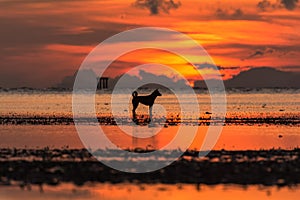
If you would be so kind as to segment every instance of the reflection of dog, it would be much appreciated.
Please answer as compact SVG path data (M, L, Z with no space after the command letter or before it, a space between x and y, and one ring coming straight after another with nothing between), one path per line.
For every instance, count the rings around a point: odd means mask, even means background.
M138 94L135 90L132 94L133 97L132 102L133 108L132 112L133 114L133 118L136 118L136 111L135 113L137 106L138 108L139 103L141 103L147 106L149 106L149 111L150 121L152 118L152 107L157 96L162 96L160 92L159 92L157 88L156 90L149 95L145 96L138 96Z

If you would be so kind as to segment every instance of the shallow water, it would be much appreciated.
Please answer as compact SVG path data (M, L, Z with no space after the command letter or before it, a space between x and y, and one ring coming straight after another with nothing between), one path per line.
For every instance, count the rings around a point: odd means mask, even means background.
M244 125L242 126L225 126L216 144L213 149L218 150L222 149L231 150L253 150L277 148L286 149L292 149L300 146L300 141L299 126L293 126L260 125L248 126ZM75 129L74 125L54 125L50 126L38 125L2 125L0 133L0 148L42 148L46 147L55 148L62 148L67 146L70 148L82 148L84 147ZM103 129L109 139L118 146L124 148L137 148L135 147L145 148L149 147L160 148L164 146L170 142L177 132L178 128L177 126L171 126L167 128L162 128L153 138L143 132L145 138L134 138L124 133L116 126L102 126ZM190 149L200 149L202 143L208 127L198 127L197 134L190 147ZM101 147L101 141L97 141L97 133L91 132L87 134ZM171 147L176 149L181 147L175 144Z
M244 91L231 91L227 93L227 117L281 117L300 116L300 90L287 89L285 90L277 90ZM72 117L72 92L30 91L23 91L17 90L8 92L0 91L0 116L60 116L65 116ZM166 91L162 91L163 97L158 97L153 108L154 116L158 117L165 116L180 115L180 108L176 96ZM200 90L196 91L197 97L199 103L200 111L196 112L190 102L191 94L186 94L183 102L184 106L190 107L190 111L187 115L193 118L197 118L201 116L207 116L206 112L210 112L210 97L208 93ZM95 108L98 116L111 116L111 94L108 92L97 93L95 98L96 100ZM129 102L125 105L114 104L116 107L115 117L130 117L131 113L130 95L122 93L115 96L122 102ZM144 106L140 105L137 110L138 114L147 114L148 108ZM140 95L149 93L152 91L144 90Z
M173 199L216 199L233 200L242 198L246 200L280 200L284 199L291 200L295 200L299 199L300 193L300 186L289 188L287 187L279 188L275 186L269 187L259 186L255 185L251 186L223 185L210 186L204 185L195 185L179 184L175 185L157 184L152 185L146 184L95 184L91 183L81 187L77 187L71 184L63 184L57 187L45 186L41 187L37 186L32 186L29 191L26 187L23 191L18 187L0 187L0 199L13 200L17 200L21 199L28 200L37 200L41 199L46 200L51 200L55 199L60 200L70 199L83 200L116 200L123 199L138 200L142 199L147 200L154 199L158 200Z

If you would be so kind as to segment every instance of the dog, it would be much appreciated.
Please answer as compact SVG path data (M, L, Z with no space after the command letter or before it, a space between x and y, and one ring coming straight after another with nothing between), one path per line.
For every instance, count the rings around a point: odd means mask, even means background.
M135 112L139 104L139 103L143 104L147 106L149 106L149 110L150 122L152 118L152 107L156 98L159 96L163 96L162 95L157 89L150 94L151 95L143 96L138 96L138 94L135 90L132 94L133 97L132 102L133 108L132 112L134 120L136 117L136 112Z

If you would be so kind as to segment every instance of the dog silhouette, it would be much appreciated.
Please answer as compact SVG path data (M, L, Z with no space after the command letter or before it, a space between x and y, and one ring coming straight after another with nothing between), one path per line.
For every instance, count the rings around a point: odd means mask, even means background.
M150 94L151 95L143 96L138 96L138 94L135 90L132 94L133 97L132 102L133 108L132 112L134 120L136 117L136 112L135 112L139 104L139 103L144 104L144 105L149 106L149 112L150 122L152 119L152 107L155 101L155 100L158 96L162 96L162 94L157 89Z

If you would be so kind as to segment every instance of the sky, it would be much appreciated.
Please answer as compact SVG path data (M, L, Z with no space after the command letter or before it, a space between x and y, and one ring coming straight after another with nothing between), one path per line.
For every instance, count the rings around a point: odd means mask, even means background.
M186 0L182 1L172 0L54 0L0 0L0 87L50 87L59 83L64 77L74 74L79 68L84 59L94 47L109 37L126 30L143 27L159 27L172 29L186 34L198 42L205 49L219 69L223 79L229 79L243 71L251 68L267 66L286 71L300 71L300 22L300 3L296 0ZM195 79L194 75L187 67L191 65L181 58L171 53L153 49L146 49L128 53L118 58L113 64L107 75L112 77L119 76L131 67L147 63L160 63L174 67L190 80ZM191 54L197 63L199 58L193 52L191 47ZM174 42L175 48L181 48L183 43ZM200 70L210 73L208 68L202 67ZM162 40L169 40L173 38L162 38ZM115 44L115 48L123 44ZM198 63L200 67L206 63Z

